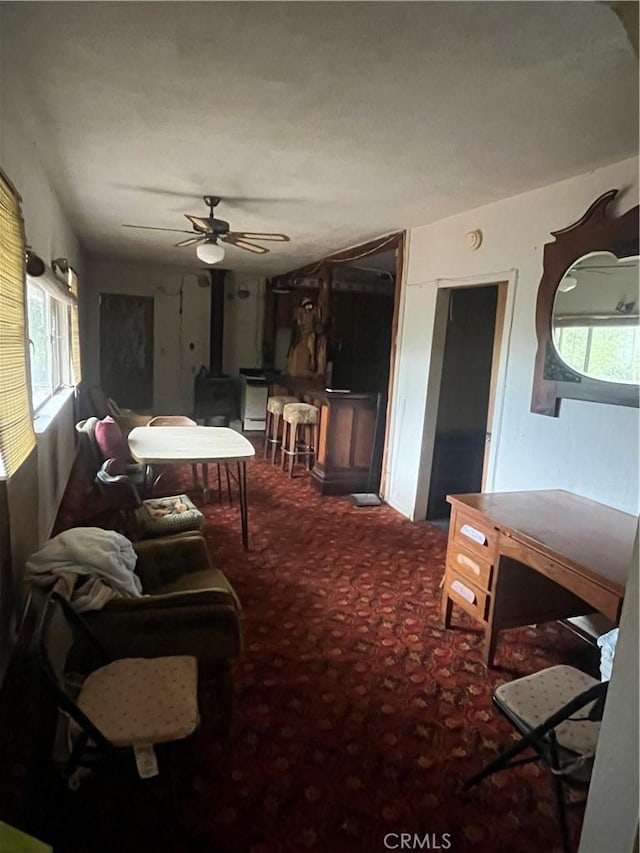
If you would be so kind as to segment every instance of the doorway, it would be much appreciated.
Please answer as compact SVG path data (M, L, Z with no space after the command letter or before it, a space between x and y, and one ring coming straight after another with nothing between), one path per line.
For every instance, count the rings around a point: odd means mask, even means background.
M153 354L154 298L148 297L102 293L100 297L100 369L101 385L106 395L115 399L120 406L137 409L153 408Z
M444 291L440 309L444 317L444 339L430 481L426 516L427 520L447 522L451 508L446 501L447 494L482 492L485 484L492 433L492 422L506 298L507 283L503 282L477 286L449 288Z

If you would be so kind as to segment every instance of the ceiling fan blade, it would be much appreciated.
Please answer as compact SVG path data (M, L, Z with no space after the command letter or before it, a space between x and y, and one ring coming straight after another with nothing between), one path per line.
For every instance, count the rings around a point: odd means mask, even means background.
M190 234L193 232L188 230L182 229L174 229L158 227L150 226L145 226L128 224L124 224L120 227L136 228L139 229L165 231L177 233L185 233Z
M206 232L211 232L211 226L208 220L204 218L196 216L185 214L186 218L191 222L193 226L197 231Z
M174 188L165 188L113 182L111 185L119 189L150 194L186 199L194 201L201 201L203 196L202 191L194 190L182 192L178 191ZM240 205L267 204L271 206L275 204L288 204L304 202L302 197L271 197L267 196L257 197L251 197L243 195L231 195L221 192L215 194L220 196L222 201L226 204ZM194 178L189 182L197 185L201 183L199 176Z
M191 237L174 244L175 247L184 247L196 244L206 239L206 235L197 236Z
M231 234L221 237L220 236L219 240L233 246L258 254L264 254L269 252L269 249L254 244L234 236L230 238Z
M234 231L229 234L234 238L267 241L287 242L291 239L287 235L279 233L249 232L240 232Z

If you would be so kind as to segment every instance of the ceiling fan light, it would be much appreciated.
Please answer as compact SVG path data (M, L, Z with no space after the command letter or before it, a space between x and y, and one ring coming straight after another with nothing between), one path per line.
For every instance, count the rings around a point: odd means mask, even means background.
M224 248L214 241L206 241L199 244L196 249L197 257L203 262L207 264L214 264L223 260L225 256L225 252Z

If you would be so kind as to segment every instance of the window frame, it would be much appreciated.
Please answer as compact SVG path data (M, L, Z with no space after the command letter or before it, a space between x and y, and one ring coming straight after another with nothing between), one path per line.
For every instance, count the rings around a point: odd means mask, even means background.
M71 308L65 300L57 299L37 278L26 275L25 294L27 329L27 350L29 369L29 390L33 414L36 418L38 413L60 390L73 384L71 343ZM31 323L30 296L37 294L44 302L44 336L47 342L46 361L46 383L34 384L34 360L36 356L36 343Z

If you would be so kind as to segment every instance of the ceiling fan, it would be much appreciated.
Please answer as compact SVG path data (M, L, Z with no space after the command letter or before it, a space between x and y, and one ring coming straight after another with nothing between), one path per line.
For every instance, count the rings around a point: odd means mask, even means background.
M224 243L257 254L266 254L270 250L251 241L257 240L262 241L286 242L290 240L286 234L257 232L231 231L228 222L214 217L214 209L220 202L222 198L211 195L204 195L203 200L209 207L209 216L205 218L200 216L185 214L192 226L192 230L163 228L151 226L131 225L126 224L122 227L138 228L148 230L156 230L190 234L191 236L176 243L175 247L182 247L197 245L196 253L203 262L210 264L217 263L223 259L225 254L224 249L219 243Z

